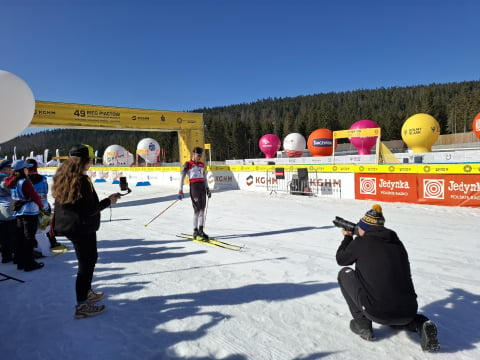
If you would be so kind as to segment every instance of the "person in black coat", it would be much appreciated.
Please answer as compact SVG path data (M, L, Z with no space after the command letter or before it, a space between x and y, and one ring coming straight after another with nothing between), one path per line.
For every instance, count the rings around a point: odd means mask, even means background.
M98 257L96 233L100 226L100 212L111 205L116 203L121 194L116 193L100 201L89 176L86 173L90 166L94 157L93 149L86 145L76 145L69 152L69 158L59 166L53 178L52 195L55 199L53 224L54 234L66 236L73 244L78 262L78 269L76 281L76 296L77 302L75 314L76 319L84 318L104 313L105 305L98 306L94 304L104 298L103 292L94 292L91 285L95 266Z
M337 251L336 258L338 265L346 266L339 271L338 278L339 285L353 318L350 323L350 327L353 332L366 340L374 340L372 322L391 326L395 328L418 332L421 337L421 346L424 351L437 351L439 347L436 324L425 316L417 313L418 308L417 297L412 280L410 266L407 251L395 232L383 226L385 222L381 206L376 203L360 220L355 228L356 238L354 239L351 231L342 228L344 238ZM347 266L355 264L355 270Z

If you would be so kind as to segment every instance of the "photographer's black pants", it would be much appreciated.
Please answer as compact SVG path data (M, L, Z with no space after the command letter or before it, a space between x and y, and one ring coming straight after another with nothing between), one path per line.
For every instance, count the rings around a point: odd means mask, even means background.
M388 325L397 329L401 329L411 331L420 332L423 323L429 319L422 314L416 314L413 319L411 318L399 318L379 319L369 314L362 310L362 306L360 296L362 289L361 283L358 280L355 271L349 267L343 267L338 274L338 280L341 291L345 299L353 317L361 328L372 329L372 321L384 325Z
M362 310L362 307L360 299L360 293L362 289L361 285L357 279L355 272L352 268L346 267L341 269L338 275L338 282L342 293L346 301L352 316L356 321L360 328L365 329L372 329L372 321L368 318L366 316Z
M76 282L76 298L78 303L84 302L87 300L88 292L91 288L94 270L98 257L96 232L92 233L82 235L68 236L69 240L73 243L78 263L78 268Z

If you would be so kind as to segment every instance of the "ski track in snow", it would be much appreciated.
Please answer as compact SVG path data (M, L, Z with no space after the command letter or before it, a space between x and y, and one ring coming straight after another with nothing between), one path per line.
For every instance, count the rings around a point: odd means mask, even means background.
M174 201L176 190L152 186L135 188L116 205L102 213L102 224L99 233L99 259L94 278L94 287L105 292L107 311L94 319L74 320L76 258L72 250L58 256L45 258L46 268L29 273L19 271L11 264L0 264L0 271L25 280L24 285L11 280L0 282L0 305L4 311L0 324L0 353L2 359L79 359L92 358L115 359L240 359L280 360L345 359L480 359L480 326L479 241L473 230L480 219L480 209L439 207L397 203L382 203L387 226L396 231L408 250L420 309L437 322L441 349L437 354L422 353L418 336L374 324L375 342L366 342L349 331L350 314L336 282L339 267L335 260L335 252L342 238L340 229L334 227L331 220L337 215L355 223L371 206L373 202L234 191L213 192L207 212L206 232L220 240L246 246L237 252L212 247L176 237L180 232L192 232L192 208L188 197L171 208L145 228L146 223ZM101 198L119 190L116 185L95 184ZM58 240L71 247L66 238Z

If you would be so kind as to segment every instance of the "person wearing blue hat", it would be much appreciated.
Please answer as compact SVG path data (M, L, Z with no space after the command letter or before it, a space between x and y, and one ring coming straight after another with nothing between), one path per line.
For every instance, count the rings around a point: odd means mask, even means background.
M359 221L354 230L357 236L354 240L352 231L341 229L344 237L342 242L337 250L336 257L338 265L343 266L338 275L339 286L353 318L350 322L351 331L365 340L371 341L375 339L372 327L373 322L399 329L416 332L420 335L420 344L423 351L436 352L439 348L436 324L423 315L417 313L418 308L417 297L412 280L410 266L407 251L395 232L385 227L385 221L382 208L379 204L374 204ZM348 267L355 263L355 268Z
M12 200L10 191L5 184L5 179L12 174L11 163L8 159L2 159L0 162L0 235L0 250L2 254L2 263L10 263L13 259L14 247L16 243L16 220L12 208Z
M34 261L34 254L33 250L37 242L35 236L38 225L38 217L41 211L45 211L41 200L28 177L27 169L34 165L28 164L23 160L17 160L12 163L13 174L4 181L6 185L10 190L14 208L14 216L16 217L17 233L17 243L15 257L18 269L26 271L31 271L43 268L44 263Z

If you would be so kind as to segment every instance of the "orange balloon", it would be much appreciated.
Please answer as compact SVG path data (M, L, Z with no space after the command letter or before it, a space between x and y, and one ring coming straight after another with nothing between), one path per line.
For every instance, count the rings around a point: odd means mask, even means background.
M309 135L307 143L307 147L310 153L314 156L328 156L332 155L334 148L337 144L333 142L333 134L331 130L323 128L314 131Z
M472 130L479 139L480 137L480 113L478 113L475 117L472 124Z

